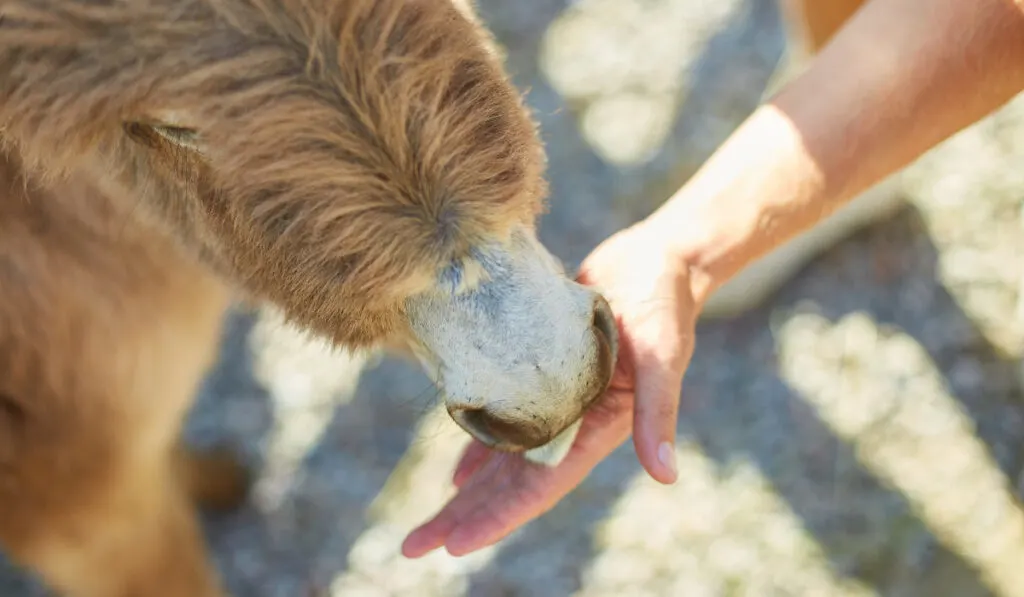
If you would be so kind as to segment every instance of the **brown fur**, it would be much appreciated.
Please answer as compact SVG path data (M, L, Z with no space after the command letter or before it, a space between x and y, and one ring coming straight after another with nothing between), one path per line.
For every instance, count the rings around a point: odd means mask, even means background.
M544 201L543 154L532 123L482 27L448 0L0 0L0 278L0 541L11 556L71 597L212 597L222 593L207 561L189 498L227 508L242 497L246 475L227 458L192 453L178 445L178 432L197 385L215 357L222 315L235 289L282 306L293 321L351 348L403 338L402 302L480 242L505 238L515 224L533 225Z

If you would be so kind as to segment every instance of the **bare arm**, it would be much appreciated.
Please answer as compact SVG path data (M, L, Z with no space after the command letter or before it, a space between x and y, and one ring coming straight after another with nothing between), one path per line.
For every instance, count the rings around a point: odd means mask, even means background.
M1001 107L1024 88L1024 0L872 0L841 30L805 73L747 119L686 186L647 221L651 228L666 236L672 251L689 264L699 301L747 264L831 214L836 208L958 131Z
M436 517L411 534L402 550L414 558L442 545L458 556L489 545L555 504L632 433L639 458L652 477L667 484L678 478L674 460L679 391L694 348L694 326L701 301L739 269L820 220L860 192L906 164L942 140L998 108L1024 87L1024 0L872 0L832 39L806 73L748 119L689 182L653 216L607 239L583 262L581 280L601 286L619 317L622 334L621 366L607 396L588 412L578 439L564 461L558 467L527 467L506 454L489 452L480 445L466 453L456 476L459 492Z

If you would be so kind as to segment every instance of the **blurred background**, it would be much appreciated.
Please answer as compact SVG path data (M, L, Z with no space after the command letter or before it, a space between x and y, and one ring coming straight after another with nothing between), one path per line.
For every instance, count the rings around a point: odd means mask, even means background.
M223 359L208 380L187 431L195 443L228 442L260 468L262 477L246 510L206 524L218 563L238 597L778 596L937 596L1024 595L1024 523L1017 495L1024 454L1021 366L1024 338L1017 301L1024 260L1021 208L1024 179L1024 102L1017 101L923 157L901 179L906 208L826 250L762 304L739 317L701 324L679 421L680 482L663 488L642 473L630 443L621 448L554 510L494 547L457 560L441 552L415 562L402 559L398 546L407 532L440 508L451 492L450 475L465 438L438 408L434 388L412 365L335 354L282 326L273 313L237 313L226 325ZM785 50L784 29L775 0L478 0L481 15L508 53L508 67L539 118L550 159L552 210L543 220L542 240L572 268L604 237L647 214L681 185L755 106ZM29 579L10 569L0 575L0 594L9 597L40 595Z

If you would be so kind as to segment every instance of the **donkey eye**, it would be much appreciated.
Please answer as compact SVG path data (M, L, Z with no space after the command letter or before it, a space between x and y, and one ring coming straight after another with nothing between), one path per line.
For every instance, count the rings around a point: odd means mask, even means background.
M192 129L168 125L135 122L125 123L124 128L129 137L135 141L150 147L156 147L160 139L175 146L194 151L200 151L197 131Z
M191 129L180 127L161 125L151 126L156 133L168 141L193 150L198 150L198 136L196 131Z

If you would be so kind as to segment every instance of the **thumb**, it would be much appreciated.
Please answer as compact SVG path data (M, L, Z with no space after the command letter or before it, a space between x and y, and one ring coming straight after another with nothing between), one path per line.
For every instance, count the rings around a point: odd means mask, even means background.
M680 352L673 355L662 355L652 352L636 355L635 385L636 391L634 417L634 445L641 464L655 480L665 484L673 484L677 479L678 473L675 460L675 443L680 396L684 372L692 354L692 343L684 342Z

